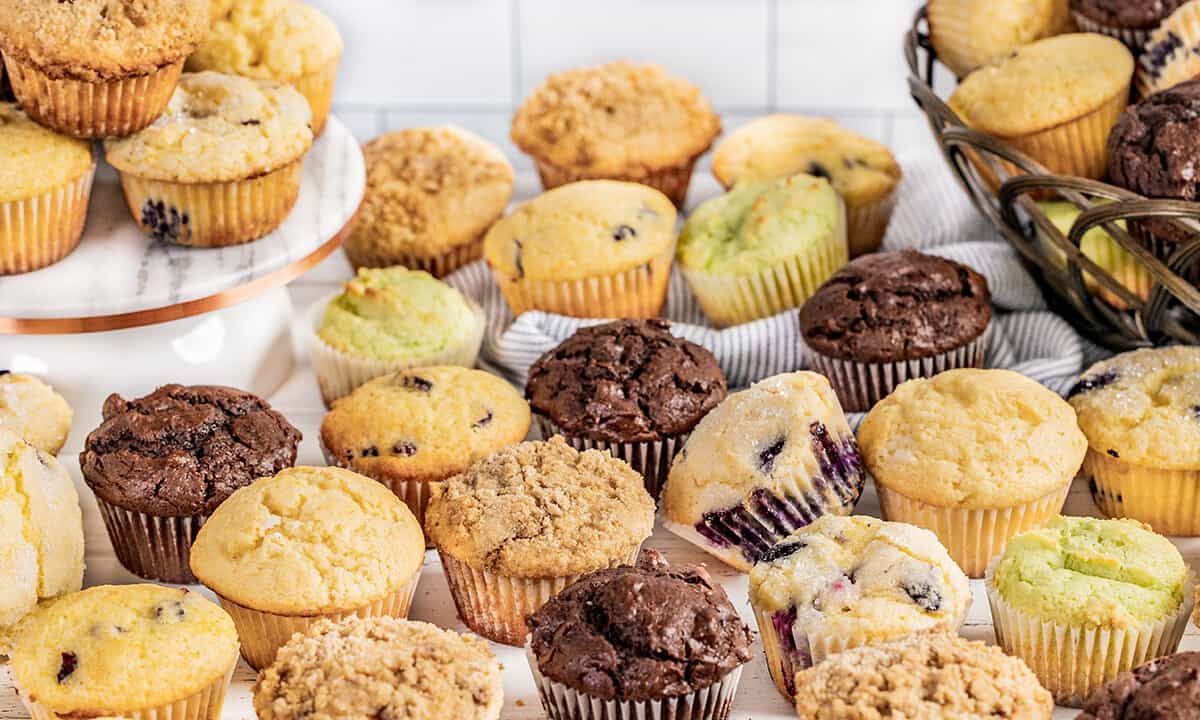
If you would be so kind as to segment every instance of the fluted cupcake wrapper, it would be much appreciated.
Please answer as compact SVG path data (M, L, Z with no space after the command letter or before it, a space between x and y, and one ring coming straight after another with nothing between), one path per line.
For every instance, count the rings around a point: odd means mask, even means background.
M987 568L985 586L994 623L998 645L1007 653L1022 659L1054 697L1057 704L1078 707L1092 694L1117 676L1155 658L1172 654L1177 650L1194 605L1195 575L1189 570L1185 581L1181 606L1165 617L1124 628L1078 626L1044 620L1009 604L1002 596L995 582L995 571L1000 559L996 557Z
M555 435L560 435L574 448L581 451L592 449L609 452L612 456L625 461L644 478L645 486L651 497L657 500L668 475L673 459L686 443L689 434L666 438L657 441L621 442L572 437L561 428L545 417L535 414L535 419L542 438L547 439Z
M1143 46L1145 51L1138 57L1135 75L1138 93L1142 98L1200 76L1200 4L1188 1L1170 15L1158 28L1150 32Z
M409 269L425 271L438 278L443 278L464 266L481 258L483 246L482 235L475 239L457 246L439 254L422 256L400 253L388 254L364 253L349 246L344 247L346 254L354 270L361 268L385 268L399 265Z
M604 179L630 182L645 185L658 190L668 197L677 208L683 208L698 155L681 164L659 169L645 174L634 176L606 175L602 176L559 166L534 157L535 165L544 189L549 190L562 185L585 180Z
M885 195L868 203L846 203L847 240L850 259L877 251L881 245L891 218L897 203L898 192L894 189Z
M324 66L316 71L293 80L289 83L305 97L309 104L312 114L312 120L311 125L314 137L320 135L325 128L331 107L335 82L341 59L340 54Z
M85 224L95 167L95 162L78 178L32 198L0 202L0 276L33 271L57 262L67 256L78 246Z
M352 463L347 462L340 458L327 447L323 439L319 437L318 441L327 465L348 469L374 479L389 488L412 511L420 527L424 528L425 511L431 496L431 491L434 481L427 480L386 478L373 476L369 473L354 467ZM426 547L432 546L426 537Z
M493 270L493 275L507 302L514 317L533 309L577 318L646 318L657 317L666 301L674 250L670 250L638 266L619 273L571 280L536 280L528 278L509 278Z
M115 553L121 564L129 571L143 578L178 584L192 584L197 582L189 567L190 550L196 536L207 517L203 515L174 517L167 517L132 511L109 503L97 496L97 502Z
M1093 499L1106 516L1117 518L1132 518L1148 524L1158 533L1171 536L1200 536L1200 470L1178 470L1154 468L1124 461L1089 448L1085 457L1082 472L1088 480Z
M654 700L607 700L589 696L566 685L542 676L530 645L526 641L525 648L527 660L544 709L550 720L728 720L744 666L738 666L712 685L685 695Z
M1078 29L1083 32L1103 34L1121 41L1129 48L1136 58L1142 53L1151 34L1151 29L1130 28L1106 25L1098 22L1079 12L1073 10L1071 14Z

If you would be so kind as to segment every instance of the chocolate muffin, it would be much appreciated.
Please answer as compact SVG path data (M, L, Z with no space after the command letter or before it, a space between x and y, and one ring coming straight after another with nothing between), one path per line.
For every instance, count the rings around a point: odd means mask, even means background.
M828 376L846 411L867 411L901 382L955 368L983 366L986 348L986 331L992 316L989 291L985 278L971 268L947 259L910 250L863 255L843 267L803 305L799 317L802 335L812 353L813 368Z
M671 334L666 320L622 320L581 329L535 362L528 373L526 393L544 436L563 435L576 449L605 449L625 460L645 477L648 491L656 497L674 456L696 424L727 395L726 381L714 356L705 348Z
M1200 716L1200 652L1183 652L1146 663L1129 672L1122 673L1115 679L1092 695L1085 703L1077 720L1187 720Z
M301 433L258 396L228 387L167 385L140 399L128 400L114 394L104 401L102 424L88 435L80 460L83 477L95 495L119 561L129 570L142 577L180 583L195 581L187 565L191 543L206 517L236 490L261 477L270 476L294 464Z
M1070 0L1071 13L1081 31L1102 33L1123 41L1136 55L1142 52L1151 31L1183 4L1187 0Z

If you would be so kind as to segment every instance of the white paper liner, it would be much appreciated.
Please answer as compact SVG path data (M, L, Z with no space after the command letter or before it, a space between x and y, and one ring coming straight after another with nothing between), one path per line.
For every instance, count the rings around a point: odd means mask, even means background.
M1151 34L1152 29L1127 28L1104 25L1093 20L1080 12L1072 11L1072 17L1079 31L1083 32L1104 34L1119 40L1125 44L1133 53L1135 57L1141 54Z
M846 212L847 218L847 239L850 258L877 251L880 247L898 200L898 189L894 188L885 195L872 201L855 205L847 204Z
M1171 536L1200 536L1200 470L1175 470L1146 467L1114 458L1089 448L1084 460L1082 472L1088 478L1093 499L1107 517L1136 519L1149 525L1158 533Z
M92 164L79 177L34 197L0 202L0 276L33 271L60 261L78 246L84 227L96 165L93 157Z
M535 420L542 438L547 440L554 435L560 435L574 448L581 451L592 449L609 452L613 456L626 462L644 478L645 486L651 497L657 500L668 475L673 459L686 443L689 434L667 438L658 441L620 442L571 437L549 419L535 414Z

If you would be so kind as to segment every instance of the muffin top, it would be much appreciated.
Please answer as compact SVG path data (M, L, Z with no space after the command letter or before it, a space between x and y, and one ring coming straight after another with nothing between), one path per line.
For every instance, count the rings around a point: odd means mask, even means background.
M534 410L549 419L570 437L622 442L655 441L687 433L726 396L726 382L714 356L705 348L670 334L668 321L656 320L624 320L583 328L535 361L528 374L526 393Z
M260 673L255 687L253 702L257 716L263 720L303 720L307 718L388 718L392 720L493 720L498 717L502 700L500 665L486 643L473 636L440 629L431 624L388 617L373 617L335 622L323 619L279 649L275 662Z
M342 55L343 43L337 28L327 16L313 6L293 0L238 0L216 18L194 53L188 57L186 68L190 71L210 70L255 78L293 81L320 70Z
M1192 201L1200 199L1200 179L1195 170L1200 161L1200 145L1194 141L1200 131L1200 80L1185 82L1153 95L1129 107L1123 112L1108 138L1109 175L1114 183L1148 197L1180 199Z
M482 322L482 312L457 290L423 271L410 270L398 266L382 269L360 268L355 278L345 284L343 293L332 300L325 309L317 329L319 338L334 349L357 357L385 361L423 358L447 352L463 344Z
M489 266L509 279L566 280L617 273L645 263L668 252L675 240L676 209L667 197L653 188L633 183L597 180L577 182L557 187L517 206L512 213L495 223L486 235L484 251Z
M1155 659L1136 668L1130 672L1123 672L1085 701L1082 712L1075 720L1137 720L1141 718L1153 718L1185 720L1200 704L1200 652L1181 652L1174 655Z
M803 174L773 180L740 184L724 195L707 201L694 210L682 228L676 257L684 267L716 275L741 275L752 274L805 254L828 243L845 243L845 212L842 199L825 179Z
M929 357L964 346L984 333L992 316L987 280L971 268L947 259L910 250L869 254L855 259L834 274L801 308L799 319L803 337L811 349L826 356L866 363L885 363Z
M104 401L102 424L88 435L80 462L85 481L100 499L128 510L162 516L208 515L233 492L260 477L271 475L294 464L301 435L284 417L255 395L225 386L184 386L171 384L159 388L147 396L129 401L114 393Z
M0 0L0 49L13 60L31 64L52 77L96 82L152 73L162 66L180 61L194 49L207 29L210 10L209 0L72 0L68 2L47 0Z
M655 506L644 486L643 479L624 462L598 450L577 451L557 436L548 441L527 442L501 449L473 464L463 473L434 486L426 513L425 527L437 549L470 566L506 576L525 578L555 577L593 571L629 557L652 532Z
M1003 58L1015 49L1039 39L1053 36L1075 29L1066 0L931 0L928 4L928 20L931 31L931 39L941 61L960 77L980 66Z
M231 670L238 657L238 640L233 621L223 609L188 589L143 584L96 586L46 603L33 613L23 625L11 657L13 675L30 700L43 704L60 716L91 717L107 714L115 715L169 703L200 691Z
M968 126L1002 137L1034 133L1084 116L1127 90L1132 78L1134 63L1131 53L1121 41L1101 34L1076 33L1047 38L1019 48L1006 57L968 75L950 97L948 104Z
M715 147L712 164L714 176L727 188L738 183L777 179L801 173L828 179L838 193L851 205L867 203L885 196L895 188L901 177L901 170L890 150L882 144L846 129L829 119L791 115L771 115L755 119L723 138Z
M954 369L929 378L905 381L870 411L860 427L858 436L866 466L876 482L909 498L935 505L976 509L1002 508L1034 501L1069 484L1081 465L1088 443L1077 425L1075 411L1057 394L1025 376L1006 370Z
M1164 348L1146 348L1122 354L1091 366L1067 395L1078 415L1079 423L1093 451L1127 462L1161 469L1200 470L1200 347L1176 346Z
M505 380L487 372L455 366L439 366L405 371L373 379L337 401L321 425L321 440L340 465L379 480L394 482L414 480L439 481L465 470L470 463L499 448L522 441L528 433L531 419L529 407L514 387Z
M552 74L520 105L512 121L511 139L520 149L536 158L558 166L600 176L640 176L685 163L706 151L720 131L720 120L697 87L655 65L616 62Z
M997 646L970 641L948 632L931 632L910 636L896 641L852 648L797 674L795 702L800 716L814 720L860 720L867 717L942 718L994 718L998 720L1051 720L1055 702L1023 660L1006 654Z
M266 80L256 80L213 72L184 73L163 114L148 127L129 137L105 140L106 160L119 170L139 177L168 182L196 183L233 181L263 175L299 160L312 145L311 112L304 97L288 85Z
M1138 29L1153 29L1187 0L1070 0L1070 9L1100 24L1112 27Z
M455 126L405 129L375 138L363 147L367 170L366 192L356 222L346 242L348 252L357 257L388 257L398 254L437 255L480 238L505 209L512 194L513 170L499 149L482 138Z
M557 595L529 617L530 647L541 675L595 698L640 701L687 695L717 683L730 672L751 659L751 633L724 592L703 566L671 565L657 551L645 550L637 565L600 570L583 577Z
M73 411L67 401L50 386L34 376L0 370L0 430L9 430L40 450L53 454L57 453L63 445L70 430Z
M237 603L260 611L284 614L324 614L355 610L401 588L413 578L423 562L425 543L421 530L411 511L383 484L340 468L295 467L261 480L234 493L203 525L192 547L190 563L194 575L213 591Z
M0 102L0 155L6 159L0 165L0 202L29 199L49 192L80 177L94 165L94 159L90 143L58 134L35 123L14 103Z
M1045 620L1079 626L1122 628L1159 619L1177 610L1182 600L1188 567L1172 542L1136 520L1059 516L1042 528L1021 533L1010 540L994 571L994 583L1002 598L1013 607Z

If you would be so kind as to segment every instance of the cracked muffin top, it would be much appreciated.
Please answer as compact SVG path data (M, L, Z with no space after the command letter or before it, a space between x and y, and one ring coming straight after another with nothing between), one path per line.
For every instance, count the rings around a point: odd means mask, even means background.
M577 451L557 435L549 441L524 442L497 451L473 464L463 473L433 486L425 520L426 530L438 550L471 567L510 577L531 578L554 577L595 571L629 559L653 530L655 507L641 476L622 461L598 450Z
M1187 0L1070 0L1070 9L1102 25L1113 27L1137 29L1154 29Z
M751 633L724 592L702 566L670 565L657 551L646 550L637 565L600 570L580 578L531 615L527 621L531 631L530 648L540 672L549 679L564 684L593 698L641 701L686 695L717 683L730 672L751 659Z
M0 165L0 202L24 200L45 194L79 178L93 166L94 160L90 142L58 134L35 123L14 103L0 103L0 156L5 159Z
M1123 672L1085 701L1082 712L1075 720L1185 720L1196 714L1196 708L1200 707L1200 652L1181 652L1171 656L1155 659L1128 672Z
M208 515L236 490L261 477L272 475L294 463L301 434L258 396L229 387L166 385L143 397L128 401L114 393L104 401L102 424L88 435L79 461L85 481L101 500L129 510L163 516Z
M984 333L992 316L987 280L971 268L946 259L909 250L870 254L857 258L835 273L801 308L799 319L803 336L810 349L829 357L867 363L885 363L929 357L966 345Z
M62 447L70 431L73 412L66 400L50 386L35 376L0 370L0 430L9 430L40 450L56 455Z
M1200 80L1183 83L1153 95L1126 108L1108 138L1109 173L1113 181L1120 186L1151 198L1167 198L1193 201L1200 198L1200 175L1196 172L1200 161L1200 145L1194 141L1200 131Z
M335 24L317 8L294 0L239 0L228 8L215 7L216 19L196 50L187 60L186 69L190 71L211 70L255 78L293 81L320 70L342 55L343 43Z

